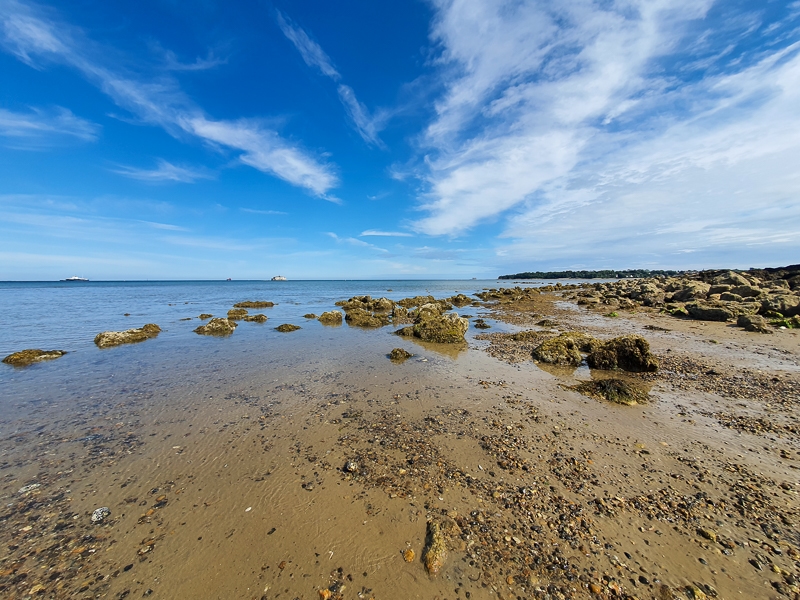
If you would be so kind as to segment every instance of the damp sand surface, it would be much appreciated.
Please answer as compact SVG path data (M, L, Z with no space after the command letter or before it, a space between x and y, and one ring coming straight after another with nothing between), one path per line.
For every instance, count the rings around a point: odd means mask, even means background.
M663 365L659 373L633 377L651 391L648 404L630 407L603 403L571 390L576 382L598 376L587 369L543 369L533 363L524 344L509 342L506 333L472 336L463 347L424 345L391 335L391 326L372 330L309 324L287 336L255 323L244 323L227 339L173 334L122 348L73 352L52 363L6 371L0 431L0 593L7 598L440 598L592 598L791 597L798 573L798 356L796 332L783 331L771 336L743 332L718 323L702 325L642 311L612 319L544 294L535 304L466 307L461 311L485 318L497 331L578 329L603 338L642 332ZM452 518L459 530L447 540L447 559L435 577L422 566L429 519ZM397 346L415 355L400 365L390 362L386 355ZM111 513L97 524L90 517L99 506ZM546 317L559 324L538 329L535 323Z

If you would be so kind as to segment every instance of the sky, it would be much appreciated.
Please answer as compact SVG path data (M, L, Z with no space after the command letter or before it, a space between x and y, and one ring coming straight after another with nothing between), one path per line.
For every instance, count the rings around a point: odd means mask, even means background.
M170 0L37 2L0 0L0 280L54 280L76 275L93 279L262 279L489 278L519 271L618 268L682 269L763 267L800 263L800 0L383 0L379 2Z

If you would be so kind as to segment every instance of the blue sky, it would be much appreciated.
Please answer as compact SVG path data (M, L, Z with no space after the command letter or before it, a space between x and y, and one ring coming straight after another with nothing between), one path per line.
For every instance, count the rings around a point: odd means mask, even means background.
M0 280L58 279L76 274L94 279L267 278L280 273L291 278L485 277L531 269L774 267L800 261L800 0L454 0L358 2L286 1L237 2L154 0L126 3L79 0L46 3L0 0Z

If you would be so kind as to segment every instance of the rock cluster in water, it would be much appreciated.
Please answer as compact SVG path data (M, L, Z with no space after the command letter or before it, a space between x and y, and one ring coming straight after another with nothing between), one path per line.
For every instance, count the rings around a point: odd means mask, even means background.
M100 348L106 348L128 343L136 343L155 337L161 332L161 328L157 324L145 324L142 328L120 331L109 331L98 333L93 342Z
M194 332L198 334L205 335L224 336L232 334L237 325L235 321L224 318L212 318L209 322L194 329Z

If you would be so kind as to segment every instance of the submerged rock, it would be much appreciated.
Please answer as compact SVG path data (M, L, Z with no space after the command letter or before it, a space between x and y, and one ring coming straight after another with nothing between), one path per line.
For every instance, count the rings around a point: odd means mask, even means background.
M485 320L481 318L475 319L473 324L475 328L480 329L485 329L492 328L490 327L492 326L485 322Z
M239 320L243 319L248 313L247 309L241 308L235 308L227 311L227 318L230 320Z
M60 350L52 350L46 351L38 349L28 349L13 353L5 357L1 362L15 366L27 366L35 362L56 359L66 354L66 351Z
M757 315L740 315L737 320L737 325L744 328L746 331L770 334L774 332L770 329L766 320L763 316Z
M269 301L252 301L248 300L234 304L234 308L240 308L249 309L247 308L255 309L273 307L275 304Z
M655 356L650 352L649 344L642 336L628 335L614 338L604 343L589 354L587 361L591 368L610 370L617 368L633 372L655 372L658 368L658 362Z
M630 382L625 381L621 379L612 378L608 379L594 380L578 384L573 389L587 396L594 397L614 403L631 406L646 403L648 398L647 392L642 388Z
M462 293L460 293L454 296L453 296L448 299L450 303L457 307L461 307L469 305L472 303L472 299L471 299Z
M395 348L389 353L389 358L393 361L398 362L402 362L414 355L404 349L400 348Z
M237 326L237 322L224 318L213 318L209 323L199 326L193 332L203 335L225 336L231 334Z
M94 342L99 348L106 348L128 343L137 343L155 337L161 332L161 328L157 324L145 324L142 328L122 331L113 331L101 332L95 337Z
M318 321L325 325L340 325L343 320L343 316L341 312L336 310L332 311L328 311L324 312L319 316Z
M265 315L260 313L253 315L247 315L243 317L243 320L247 322L253 322L262 323L266 322L269 318Z
M317 315L313 313L308 313L303 315L303 317L307 319L317 319Z
M280 332L290 332L295 331L301 329L301 327L293 324L282 324L275 328L275 329Z
M206 313L201 313L198 318L202 320L206 320L212 318L213 316L212 314Z
M447 559L449 542L455 536L460 535L461 531L455 521L451 518L443 516L436 516L427 522L425 547L424 548L422 558L423 564L430 575L436 575L443 567Z

